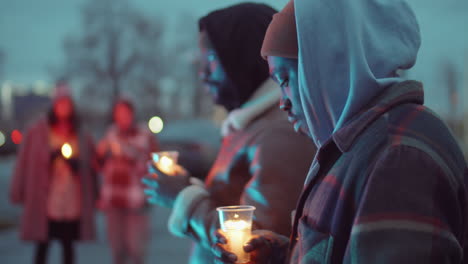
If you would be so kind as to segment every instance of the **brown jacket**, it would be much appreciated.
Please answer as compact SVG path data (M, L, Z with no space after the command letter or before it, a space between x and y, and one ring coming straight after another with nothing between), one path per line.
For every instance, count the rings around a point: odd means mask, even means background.
M294 132L292 126L288 123L286 115L274 106L259 116L243 130L235 132L225 137L217 159L212 168L203 186L194 185L187 188L180 193L176 200L169 224L169 228L172 233L179 236L187 236L193 238L197 243L192 255L192 263L212 263L213 257L209 250L214 240L213 233L219 227L218 216L215 207L234 205L252 205L256 207L254 222L254 229L268 229L284 235L289 235L291 224L291 213L295 207L296 203L315 152L315 147L309 139Z

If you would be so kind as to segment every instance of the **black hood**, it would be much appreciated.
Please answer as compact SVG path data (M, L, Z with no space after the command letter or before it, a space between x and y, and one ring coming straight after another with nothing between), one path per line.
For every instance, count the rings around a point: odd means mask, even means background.
M273 16L277 11L268 5L252 3L242 3L212 12L199 20L199 30L207 33L226 73L232 83L237 95L235 104L238 107L245 103L255 91L269 76L269 71L267 62L261 57L260 52L265 34Z

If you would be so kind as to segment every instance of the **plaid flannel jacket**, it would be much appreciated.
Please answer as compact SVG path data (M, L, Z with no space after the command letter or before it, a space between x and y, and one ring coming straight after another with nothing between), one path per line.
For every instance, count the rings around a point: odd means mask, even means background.
M465 159L456 141L447 127L436 115L423 105L423 89L419 82L407 81L391 87L365 110L343 128L335 133L331 140L320 149L315 158L298 205L292 233L290 263L357 263L361 264L410 263L440 264L445 263L463 263L467 261L467 240L467 198L466 183L468 172Z

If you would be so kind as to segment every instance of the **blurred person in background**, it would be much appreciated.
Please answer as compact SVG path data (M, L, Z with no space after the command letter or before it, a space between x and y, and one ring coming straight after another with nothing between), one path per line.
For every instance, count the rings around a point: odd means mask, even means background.
M143 193L143 185L140 180L146 173L146 164L150 157L150 153L159 150L158 142L153 134L145 127L136 125L134 104L126 99L118 99L113 107L112 114L113 123L106 133L104 138L99 142L97 151L103 166L103 176L100 194L99 207L105 212L107 224L107 234L115 264L128 263L140 264L144 263L150 230L149 222L150 210Z
M252 263L304 263L415 264L468 263L468 197L467 193L468 169L459 145L448 128L437 115L424 105L424 92L421 82L403 79L396 70L411 68L415 63L421 41L419 27L414 13L405 0L357 0L353 1L297 0L291 2L273 20L267 32L261 54L268 59L272 78L281 84L286 110L300 122L302 129L319 148L297 207L291 239L268 231L254 231L254 238L243 248L254 256ZM212 249L223 259L222 263L234 263L219 244Z
M52 107L47 117L43 117L30 127L26 133L18 154L11 186L11 201L23 207L20 230L22 240L37 242L34 263L39 264L46 263L51 240L58 240L63 248L63 263L70 264L75 262L74 242L78 240L93 240L95 235L94 218L94 209L97 191L95 172L96 167L93 143L91 137L82 131L70 91L66 84L60 82L54 90Z
M144 179L149 188L146 192L152 202L173 208L169 223L169 230L176 236L192 238L195 242L190 261L195 264L206 264L215 262L210 249L215 238L213 234L219 227L218 215L215 208L219 206L242 205L252 205L256 207L254 222L254 228L269 229L284 235L289 236L291 224L291 213L294 207L315 152L315 145L304 136L296 133L287 121L287 116L278 108L280 93L278 86L268 78L268 65L260 56L260 50L265 32L275 10L264 4L243 3L212 12L199 20L199 42L201 53L201 77L214 101L228 110L229 114L222 127L223 142L217 158L204 183L191 185L189 180L182 171L179 175L169 177L156 170L154 166L150 168L151 176Z

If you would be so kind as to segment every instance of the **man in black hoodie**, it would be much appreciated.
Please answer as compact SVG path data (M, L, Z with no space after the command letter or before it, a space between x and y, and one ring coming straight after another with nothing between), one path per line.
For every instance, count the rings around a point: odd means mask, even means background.
M304 180L315 152L315 146L306 137L294 132L287 120L287 116L277 108L280 99L278 86L268 78L268 65L259 55L265 32L275 12L271 7L261 4L245 3L212 12L199 20L201 58L202 64L200 75L214 101L229 110L229 117L223 126L225 132L222 146L217 159L204 183L200 185L192 185L182 173L176 176L168 177L154 168L149 169L153 175L144 181L151 188L146 191L150 201L174 208L168 224L170 231L177 236L192 238L195 242L190 263L213 263L214 256L209 249L216 238L212 235L220 227L216 207L235 205L255 205L254 228L274 230L282 235L288 235L291 227L290 216L303 185Z

